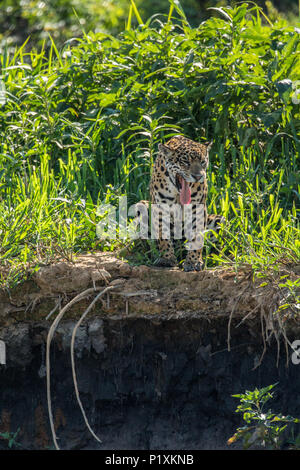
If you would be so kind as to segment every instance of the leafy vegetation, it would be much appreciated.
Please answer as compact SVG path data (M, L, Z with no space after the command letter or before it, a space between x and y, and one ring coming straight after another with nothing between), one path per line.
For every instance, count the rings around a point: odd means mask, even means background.
M0 439L6 440L8 449L17 448L21 447L21 446L16 440L17 436L19 433L20 429L18 428L19 429L15 432L0 432Z
M16 42L20 45L29 35L31 39L31 45L40 46L45 41L47 45L51 44L49 33L57 44L61 45L72 37L82 37L84 31L102 32L116 34L122 31L127 21L129 8L133 6L132 0L91 0L87 2L82 0L1 0L0 39L13 46ZM208 8L213 7L224 7L229 3L225 0L181 0L181 5L192 27L197 27L203 21L207 19L213 14ZM271 19L286 18L291 24L299 21L299 5L298 0L275 0L276 6L269 0L257 0L257 3L261 6ZM169 0L134 0L141 18L147 19L155 15L168 15L170 5ZM134 25L137 26L137 19L133 16ZM232 0L231 5L239 2Z
M299 419L274 413L270 409L266 411L264 409L265 404L274 397L272 390L277 384L272 385L252 391L247 391L243 394L237 394L232 396L240 399L240 403L235 412L242 413L245 426L238 428L235 434L228 440L228 444L230 445L239 439L243 439L243 446L245 450L253 446L260 446L269 449L277 450L281 448L283 444L283 436L287 431L287 427L293 424L300 423ZM299 449L299 443L300 435L295 438L288 438L285 435L285 441L289 444L291 449Z
M3 286L14 284L40 265L63 257L71 260L77 252L96 249L113 250L123 245L124 241L101 241L96 237L97 207L100 202L116 204L119 196L127 195L129 204L148 198L148 186L152 163L157 150L157 143L179 132L196 141L213 141L209 171L209 212L223 213L228 221L216 250L207 247L206 266L251 264L255 270L277 269L280 263L292 265L298 262L300 252L299 229L299 153L300 109L297 89L300 67L300 31L283 20L272 23L262 10L253 4L210 10L215 14L196 28L191 27L179 2L171 0L168 16L164 20L155 16L143 24L136 4L132 2L125 29L121 34L90 33L70 41L59 50L52 38L50 49L28 50L29 41L12 53L6 48L1 56L2 81L7 91L0 112L0 197L1 281ZM149 246L138 262L153 263L156 254ZM133 17L140 24L133 28ZM135 242L135 252L139 247L139 242Z

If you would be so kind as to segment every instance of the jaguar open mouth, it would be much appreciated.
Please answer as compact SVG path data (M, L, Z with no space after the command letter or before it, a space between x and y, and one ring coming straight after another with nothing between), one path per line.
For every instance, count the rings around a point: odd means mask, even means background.
M180 196L180 202L183 206L184 205L190 204L191 200L191 190L189 184L183 177L178 174L176 174L176 186L179 192Z

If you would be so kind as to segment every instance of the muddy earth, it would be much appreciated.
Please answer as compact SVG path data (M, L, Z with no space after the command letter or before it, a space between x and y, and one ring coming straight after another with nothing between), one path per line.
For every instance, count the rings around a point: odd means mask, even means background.
M255 280L248 265L236 272L226 268L199 272L184 272L178 269L133 266L109 254L79 256L75 263L61 263L41 268L32 280L24 282L13 290L0 292L0 341L6 353L0 365L0 449L8 449L9 437L18 432L11 443L14 449L54 449L48 413L46 347L49 328L65 306L66 312L56 326L50 347L51 400L54 426L60 449L228 449L227 441L243 422L241 416L235 412L239 401L231 395L277 383L275 397L268 405L275 411L300 417L300 365L293 363L291 343L300 338L300 321L293 311L286 309L284 315L275 313L288 294L274 278ZM76 397L71 364L71 341L75 326L74 361L79 395L90 425L102 442L97 442L87 428ZM299 265L288 269L289 278L299 278ZM106 288L90 311L86 310L96 296ZM82 293L82 297L68 307L68 303ZM229 448L240 448L242 444L236 443Z

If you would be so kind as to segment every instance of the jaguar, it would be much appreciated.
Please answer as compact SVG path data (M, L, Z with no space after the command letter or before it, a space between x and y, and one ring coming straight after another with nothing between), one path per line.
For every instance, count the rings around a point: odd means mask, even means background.
M157 216L153 217L160 256L156 264L160 266L174 266L178 263L175 253L175 241L186 242L187 255L183 264L184 271L200 271L204 265L202 257L203 245L203 232L212 230L217 233L225 220L223 216L213 214L207 215L207 194L208 190L207 177L207 170L209 162L209 152L212 144L196 142L181 135L173 136L166 144L159 143L157 157L154 164L150 181L150 198L151 206L158 208ZM174 222L175 218L174 213L182 222L182 226L186 220L188 237L183 237L182 233L175 233L176 229ZM199 220L202 231L198 230L199 226ZM170 228L169 234L167 224Z

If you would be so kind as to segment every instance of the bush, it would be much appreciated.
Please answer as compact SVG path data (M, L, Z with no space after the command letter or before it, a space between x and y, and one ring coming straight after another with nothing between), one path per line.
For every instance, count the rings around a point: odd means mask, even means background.
M0 39L5 38L8 43L13 45L16 43L21 44L30 36L32 45L40 47L44 41L50 46L49 33L55 40L57 45L62 45L67 40L73 37L82 37L83 31L89 33L90 31L116 34L122 31L127 20L129 9L132 4L131 0L91 0L87 2L83 0L53 0L49 1L41 0L1 0ZM196 27L211 16L210 7L224 7L228 2L224 0L182 0L181 4L192 27ZM298 0L276 0L274 6L271 1L258 0L259 4L272 19L283 17L296 24L298 20ZM168 15L170 0L134 0L142 19L147 19L154 15ZM231 0L231 4L238 3ZM135 18L133 24L137 25Z
M299 419L288 416L284 416L280 414L273 413L271 409L267 410L264 409L265 404L274 397L271 391L277 384L273 384L261 389L256 389L252 391L247 391L243 394L232 395L240 399L240 403L235 412L242 413L245 426L238 428L235 434L227 441L229 445L242 438L244 450L252 446L261 447L268 449L278 450L282 448L284 442L288 441L291 449L295 449L299 448L299 443L300 435L293 439L287 439L287 428L294 424L299 423Z
M0 153L1 254L8 271L13 260L25 267L57 255L72 256L73 252L95 247L98 242L95 235L96 206L99 201L113 201L122 194L127 194L130 203L147 198L150 170L159 141L166 139L175 133L182 133L192 139L213 141L209 172L210 190L209 209L224 214L229 222L224 232L218 255L208 252L207 261L209 267L222 263L248 263L260 269L264 266L277 266L279 260L294 263L299 259L299 237L296 208L299 203L299 108L297 91L300 44L298 30L281 22L272 24L257 6L243 4L233 9L228 7L215 10L220 17L211 17L194 29L190 27L178 2L172 1L169 16L165 21L155 17L133 29L131 16L127 19L126 30L115 36L102 33L86 35L70 42L59 52L53 40L50 49L26 52L23 45L13 56L6 50L1 59L3 82L7 90L6 103L0 110L1 143Z

